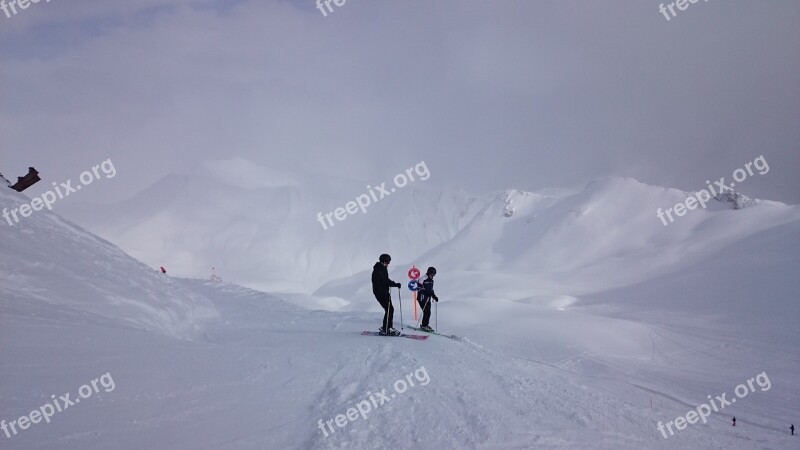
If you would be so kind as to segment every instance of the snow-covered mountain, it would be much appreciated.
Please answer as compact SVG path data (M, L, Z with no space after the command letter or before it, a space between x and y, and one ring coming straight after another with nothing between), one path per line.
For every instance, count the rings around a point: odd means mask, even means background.
M359 212L325 230L316 219L318 213L332 211L367 190L360 185L340 178L287 176L238 158L233 160L208 162L196 174L169 176L125 202L103 207L77 205L67 209L67 215L154 267L163 265L178 276L206 277L214 266L229 280L257 289L296 294L318 293L343 297L315 304L324 308L337 308L351 301L353 286L341 279L352 276L362 280L379 253L390 252L396 264L438 264L450 272L468 272L472 278L484 273L529 280L524 294L493 292L508 297L525 296L556 279L569 284L574 292L587 292L630 284L693 264L696 254L724 247L762 229L796 219L796 210L777 202L746 200L758 208L736 211L728 196L712 200L706 209L697 209L665 227L655 213L684 200L691 193L644 184L629 178L599 179L576 191L529 192L512 190L480 196L434 189L418 181L369 206L365 215ZM727 220L734 213L743 225L714 229L714 223ZM348 285L344 292L327 289L325 284Z
M421 180L411 184L394 194L371 204L365 214L358 212L326 230L317 219L317 214L332 211L368 191L365 186L335 177L313 176L303 182L286 178L276 181L272 171L240 159L208 163L195 174L168 176L125 202L99 208L94 205L76 205L66 211L68 216L115 243L137 258L155 267L164 266L172 273L181 276L206 277L215 266L225 279L251 287L272 291L311 293L325 282L350 275L372 265L376 256L390 249L397 261L409 260L455 236L474 216L486 202L463 193L447 193L427 188ZM272 182L254 182L259 176ZM375 186L386 180L375 179Z
M114 376L115 386L9 437L0 434L1 448L399 448L590 448L613 449L668 448L793 448L786 428L798 417L800 360L792 350L799 345L797 297L800 265L800 212L797 207L765 202L736 211L721 203L708 211L695 211L665 228L655 216L655 209L680 202L687 194L623 179L603 179L583 189L559 195L510 191L479 199L412 190L385 200L400 216L406 203L430 214L429 223L416 216L398 226L389 221L371 238L388 245L422 229L431 241L398 256L389 274L401 281L409 263L438 265L436 323L440 330L466 337L460 342L432 335L427 341L360 336L360 331L377 328L381 313L368 288L368 271L330 281L306 302L323 305L338 298L340 312L306 310L274 296L229 284L167 277L133 259L114 246L52 213L40 211L12 226L0 225L0 419L7 423L52 400L50 395L72 392L104 373ZM314 220L291 206L301 194L289 186L221 186L189 177L163 181L160 216L170 218L184 235L213 233L183 217L214 219L221 228L237 220L254 228L248 201L269 195L288 217ZM728 392L762 373L769 378L737 403L665 439L656 428L705 402L708 396ZM366 415L337 426L336 417L383 389L396 395ZM348 218L340 227L352 241L389 215L371 213ZM230 194L246 196L214 216L192 202L198 188L219 208ZM136 198L126 205L131 233L158 230L152 217L137 217ZM351 241L323 236L313 243L350 262L357 258L345 253ZM10 191L0 191L0 208L16 208L28 198ZM406 294L402 308L405 325L413 321L413 307ZM394 386L409 375L418 385L400 394ZM325 279L301 263L296 278ZM286 233L288 219L270 229ZM370 261L379 250L361 250ZM140 199L139 209L159 202ZM353 262L342 273L358 270Z

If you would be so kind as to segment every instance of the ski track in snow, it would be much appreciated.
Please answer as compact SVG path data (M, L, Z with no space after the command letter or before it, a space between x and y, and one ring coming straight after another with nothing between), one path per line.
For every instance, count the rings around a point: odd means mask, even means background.
M663 441L656 433L652 414L647 408L613 396L617 385L662 397L688 411L694 404L668 392L612 376L596 376L567 368L571 364L586 362L586 355L554 363L496 352L480 333L463 343L433 336L427 341L358 336L357 331L375 324L376 314L350 314L343 321L339 314L304 311L284 306L272 297L250 293L241 297L226 289L221 297L213 294L218 287L203 283L200 287L204 296L217 299L221 318L193 342L132 330L122 332L95 324L73 327L51 320L4 316L14 333L24 334L32 327L41 339L28 343L30 355L47 351L36 346L70 334L74 345L60 349L59 358L84 362L76 365L31 364L24 368L28 378L37 380L48 379L46 373L58 367L61 373L45 385L73 391L93 374L112 372L118 388L56 417L52 424L36 426L4 443L3 448L161 448L168 444L186 448L483 448L698 448L746 448L722 439L700 440L702 426L681 431L681 440ZM426 368L431 383L414 387L371 412L367 420L360 418L326 438L317 427L317 420L329 420L381 388L393 393L392 383L422 366ZM20 393L3 404L3 418L36 406L40 384L13 380ZM10 370L19 371L22 367L3 364L3 380ZM722 428L724 419L712 416L710 423ZM99 415L105 420L88 420ZM135 352L121 353L135 347Z

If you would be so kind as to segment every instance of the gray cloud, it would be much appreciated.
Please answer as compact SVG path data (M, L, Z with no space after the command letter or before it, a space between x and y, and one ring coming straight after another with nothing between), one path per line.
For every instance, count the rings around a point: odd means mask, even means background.
M423 158L437 171L436 183L477 191L513 187L527 189L573 185L604 175L632 176L650 183L695 190L764 153L774 170L741 186L743 193L793 203L800 203L800 127L800 28L800 2L699 2L667 23L654 2L403 1L365 2L350 1L324 18L310 1L248 1L223 3L182 1L92 2L85 0L40 3L9 19L0 14L0 120L0 171L13 177L35 164L50 181L62 181L111 156L120 172L114 183L89 195L102 199L126 198L167 173L181 171L204 160L240 156L286 171L327 172L364 179L377 171L386 175Z

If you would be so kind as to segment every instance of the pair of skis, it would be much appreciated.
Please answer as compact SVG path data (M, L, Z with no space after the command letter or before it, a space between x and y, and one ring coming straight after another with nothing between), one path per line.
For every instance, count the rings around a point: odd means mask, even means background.
M402 333L394 336L390 335L382 334L378 332L372 331L364 331L360 334L365 335L375 336L398 337L403 337L418 340L426 340L429 336Z
M435 335L444 337L455 340L460 340L463 338L453 335L442 334L436 332L426 331L416 327L408 326L408 328L421 332ZM422 335L401 333L398 337L403 337L411 339L420 340L426 340L430 336ZM380 332L367 331L363 331L361 335L380 336L386 336L379 333Z

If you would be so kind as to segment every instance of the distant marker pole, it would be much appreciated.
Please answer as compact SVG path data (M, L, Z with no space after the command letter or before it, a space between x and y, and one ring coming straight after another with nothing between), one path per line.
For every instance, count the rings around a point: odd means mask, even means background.
M409 288L413 291L414 314L414 320L418 323L418 316L417 307L418 299L417 295L416 284L413 285L415 289L411 289L412 283L409 283ZM417 282L421 274L419 269L413 264L412 267L408 272L408 276L412 282Z
M417 291L413 292L414 310L414 320L418 322L419 319L418 318L417 306L418 302Z
M419 289L419 280L412 280L408 282L408 290L414 294L412 298L414 299L414 321L419 323L419 319L417 317L417 302L419 301L419 297L417 297L417 292Z

